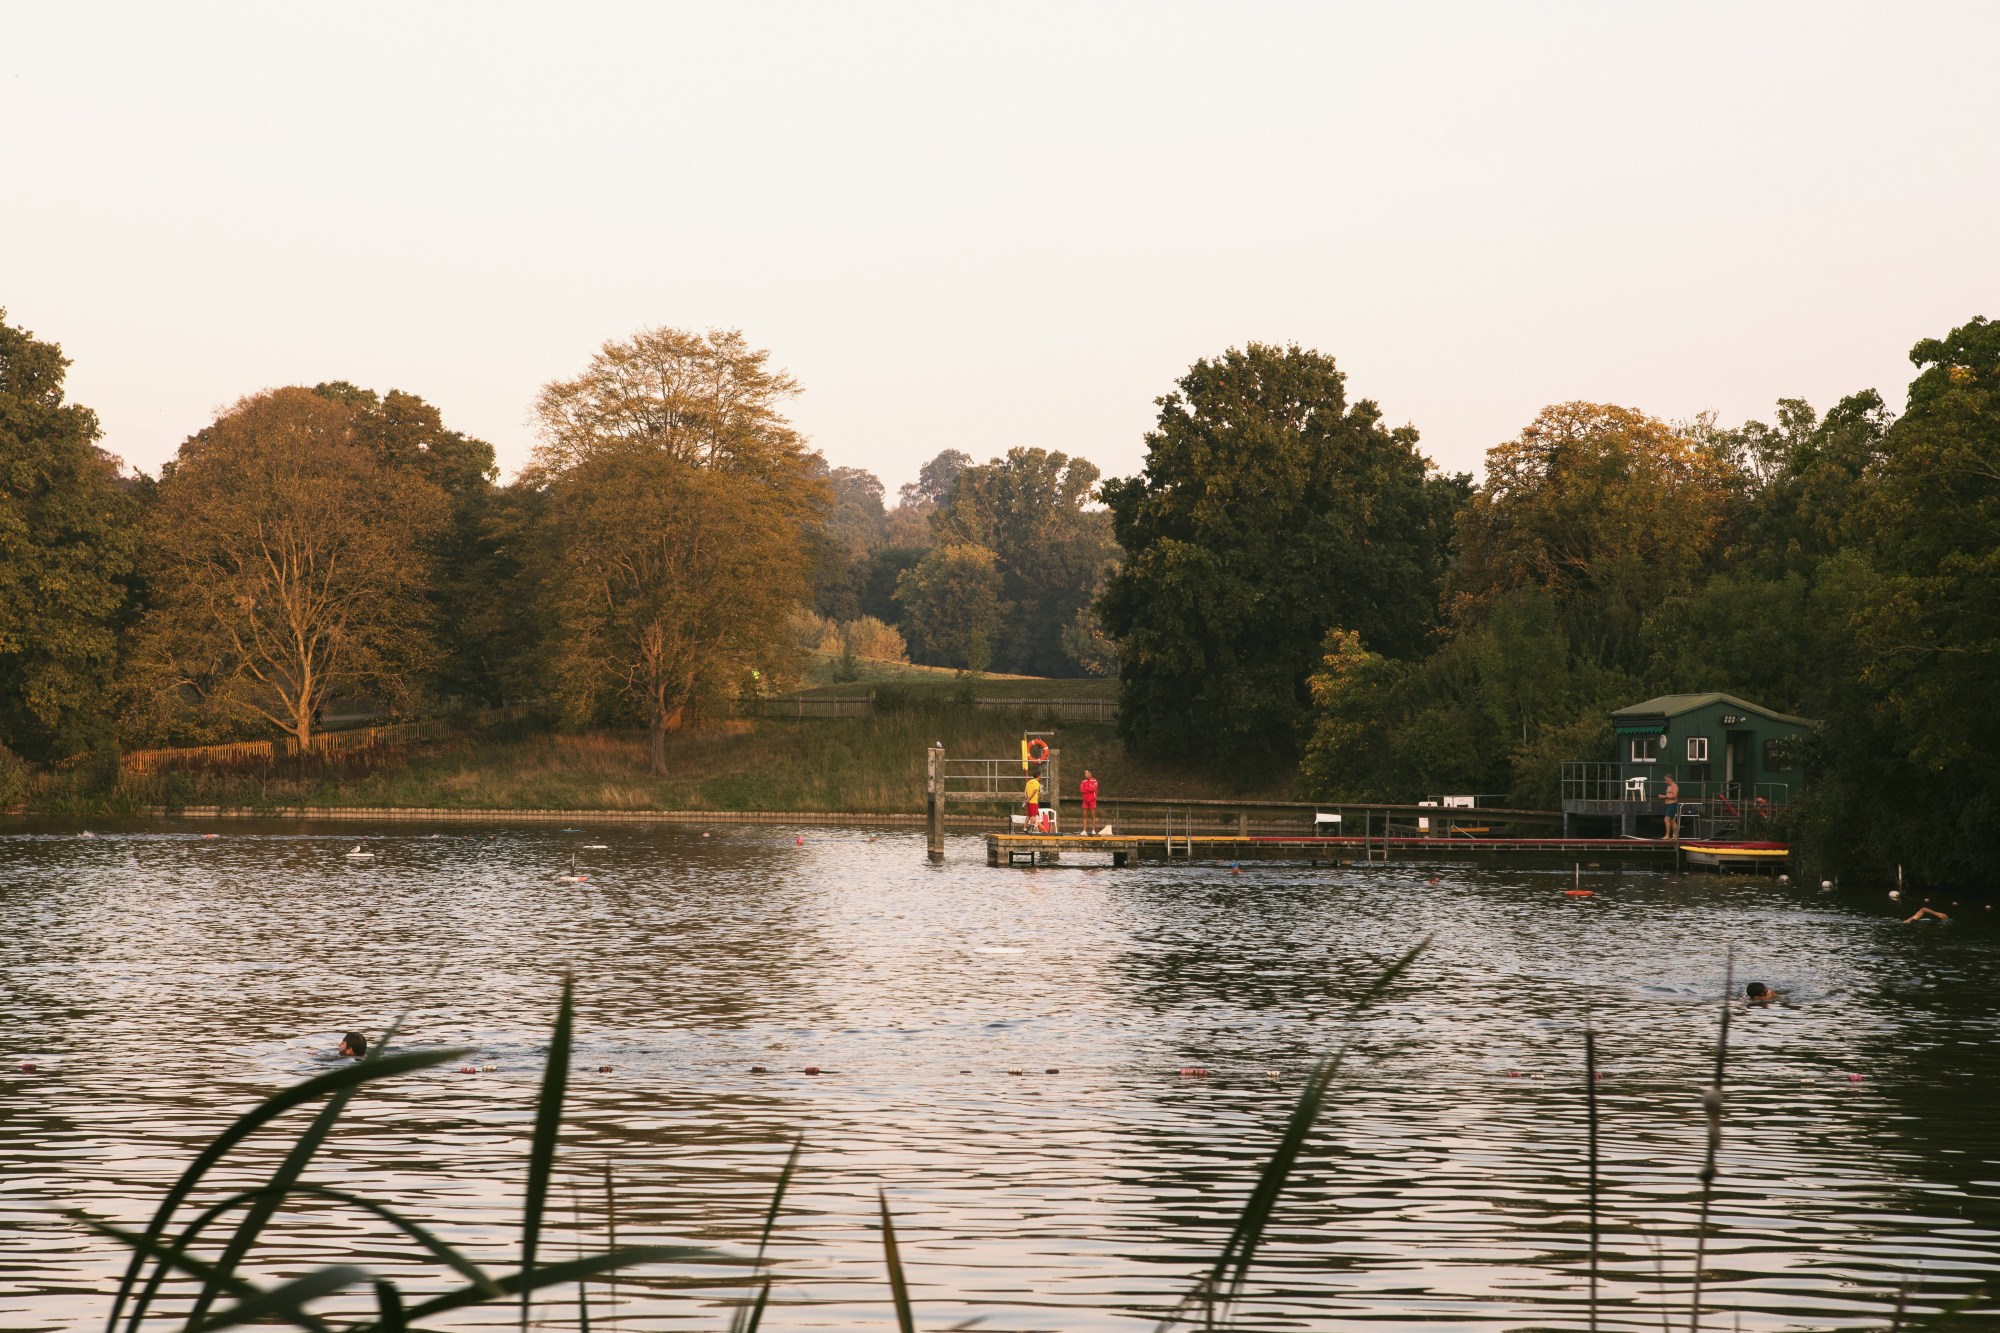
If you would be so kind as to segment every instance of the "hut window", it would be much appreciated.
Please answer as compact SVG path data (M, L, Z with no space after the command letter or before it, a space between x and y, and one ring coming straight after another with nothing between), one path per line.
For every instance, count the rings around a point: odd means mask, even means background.
M1686 757L1689 762L1707 762L1709 758L1708 738L1704 736L1691 736L1687 738L1686 751Z
M1789 771L1792 767L1792 746L1789 742L1790 738L1780 738L1765 740L1763 748L1763 765L1766 771L1771 772Z
M1661 737L1655 736L1640 737L1635 736L1630 739L1630 763L1654 763L1658 761Z

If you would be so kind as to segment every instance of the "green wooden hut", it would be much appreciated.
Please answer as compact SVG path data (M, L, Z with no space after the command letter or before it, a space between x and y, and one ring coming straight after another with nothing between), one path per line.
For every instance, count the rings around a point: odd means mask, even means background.
M1609 820L1626 836L1658 836L1668 816L1678 815L1681 834L1731 835L1777 812L1799 792L1802 780L1797 743L1815 723L1721 693L1665 695L1618 709L1611 714L1617 752L1612 762L1578 762L1563 765L1564 826L1569 836L1602 829ZM1676 785L1676 802L1671 808L1665 799L1669 777Z
M1644 779L1647 794L1658 795L1670 774L1691 800L1734 793L1748 799L1762 795L1772 806L1785 804L1798 790L1802 775L1797 765L1797 742L1814 725L1810 720L1776 712L1725 693L1665 695L1613 711L1611 718L1618 748L1617 760L1622 783L1629 789Z

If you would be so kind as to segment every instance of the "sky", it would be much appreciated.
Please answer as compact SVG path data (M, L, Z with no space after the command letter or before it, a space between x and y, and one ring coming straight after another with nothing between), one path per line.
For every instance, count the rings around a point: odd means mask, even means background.
M1139 471L1155 402L1195 360L1254 340L1320 349L1447 471L1469 470L1551 401L1615 401L1676 421L1707 409L1734 423L1795 395L1822 406L1868 386L1900 405L1912 343L2000 309L2000 4L799 4L57 5L0 1L0 308L71 357L70 394L100 414L106 447L149 472L236 398L272 386L334 379L419 393L517 469L536 441L528 408L540 384L581 372L596 346L648 326L739 328L804 386L792 415L832 464L873 469L894 489L941 449L1058 448L1120 476Z

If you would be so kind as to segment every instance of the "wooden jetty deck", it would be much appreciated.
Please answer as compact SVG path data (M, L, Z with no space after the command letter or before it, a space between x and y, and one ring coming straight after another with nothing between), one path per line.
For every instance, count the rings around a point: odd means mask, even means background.
M1504 862L1599 868L1612 865L1669 870L1694 867L1675 843L1634 839L1417 837L1303 836L1101 836L992 833L986 839L989 866L1059 864L1069 857L1108 856L1113 866L1129 866L1138 861L1232 863L1267 862L1327 865L1436 861Z

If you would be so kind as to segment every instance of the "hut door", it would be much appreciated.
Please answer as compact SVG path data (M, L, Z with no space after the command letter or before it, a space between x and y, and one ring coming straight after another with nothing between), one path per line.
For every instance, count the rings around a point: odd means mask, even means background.
M1727 734L1724 759L1724 783L1729 786L1740 784L1748 777L1750 770L1750 747L1753 739L1750 732L1731 732Z

